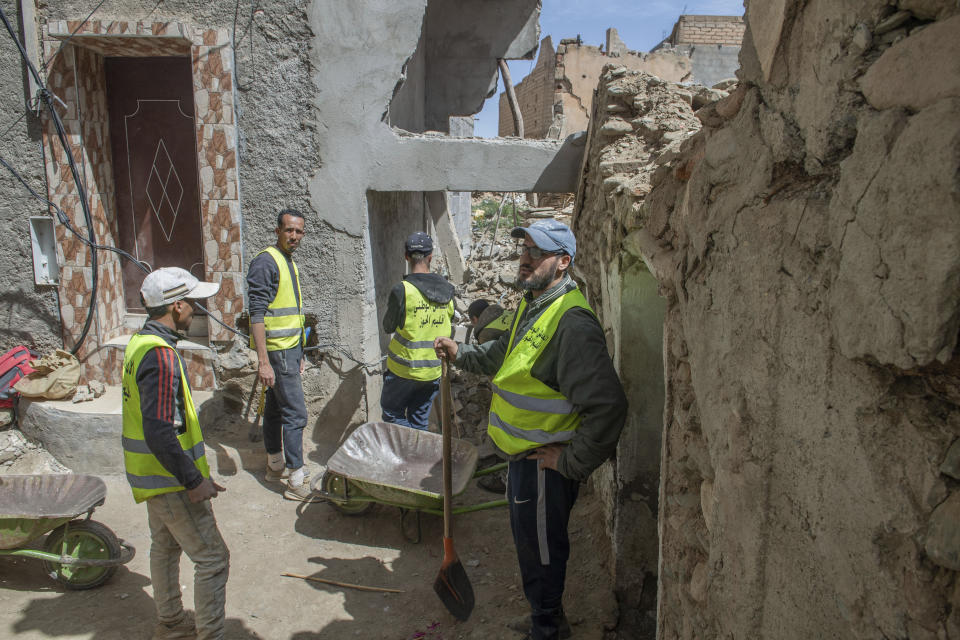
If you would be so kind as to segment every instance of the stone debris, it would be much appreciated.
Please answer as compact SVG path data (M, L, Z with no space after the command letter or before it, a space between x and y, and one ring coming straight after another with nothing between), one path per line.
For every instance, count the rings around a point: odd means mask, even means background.
M92 401L95 397L91 389L86 385L79 385L76 390L72 398L72 403L78 403L88 401Z
M703 88L680 86L608 67L601 78L574 218L580 249L577 261L624 372L631 370L629 339L650 329L627 314L632 284L654 280L665 307L663 467L647 468L659 514L642 514L643 500L614 506L615 528L637 512L639 526L623 545L615 579L627 605L643 566L658 566L657 635L680 638L735 637L892 637L960 639L960 610L955 572L960 570L960 400L958 330L960 323L960 227L956 184L960 169L960 4L936 0L817 5L791 0L777 3L748 2L746 14L752 45L741 50L738 80ZM606 490L615 491L633 481L629 448L624 443ZM628 548L645 529L661 540L646 550ZM640 482L630 490L650 497Z
M30 440L20 431L15 428L0 432L0 475L9 474L25 475L34 474L50 474L69 473L70 469L60 463L39 444Z

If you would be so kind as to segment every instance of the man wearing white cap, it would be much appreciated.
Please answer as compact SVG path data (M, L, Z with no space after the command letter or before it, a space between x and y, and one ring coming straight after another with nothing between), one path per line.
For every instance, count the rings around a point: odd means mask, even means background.
M603 328L568 272L576 253L576 240L568 226L551 219L512 229L511 236L523 240L516 283L526 291L508 330L496 340L477 345L459 344L443 336L435 341L436 353L466 370L493 376L493 391L487 432L499 455L509 460L507 486L510 520L525 594L531 609L531 616L510 626L532 640L563 640L573 633L562 605L567 560L569 556L568 520L582 482L614 452L626 418L627 400L606 348Z
M122 443L127 478L137 503L146 502L151 538L150 567L158 619L154 640L181 638L217 640L224 638L225 590L229 568L229 552L218 529L210 500L225 489L211 480L202 435L185 370L175 346L194 315L195 301L210 297L219 290L219 284L200 281L184 269L169 266L146 275L139 293L149 318L142 329L131 338L124 355L122 386ZM183 608L179 578L180 556L183 550L195 564L194 596L195 624Z

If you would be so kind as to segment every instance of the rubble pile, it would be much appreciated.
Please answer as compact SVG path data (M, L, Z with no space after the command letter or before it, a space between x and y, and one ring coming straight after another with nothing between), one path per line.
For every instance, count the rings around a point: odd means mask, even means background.
M24 475L35 474L69 473L70 469L61 464L39 444L30 440L19 430L15 428L8 428L0 432L0 475L13 474L20 474Z
M631 363L629 336L641 334L641 320L622 312L634 291L626 283L653 279L666 306L662 346L665 399L657 481L636 486L639 500L621 500L643 443L621 448L607 479L614 529L632 512L649 527L616 533L619 595L650 594L655 580L658 638L960 638L960 485L950 460L960 436L960 216L960 65L960 4L941 0L873 0L856 3L781 2L747 2L747 29L736 87L692 91L608 66L601 78L574 223L590 301L601 314L619 363ZM659 548L644 549L645 541L659 534Z

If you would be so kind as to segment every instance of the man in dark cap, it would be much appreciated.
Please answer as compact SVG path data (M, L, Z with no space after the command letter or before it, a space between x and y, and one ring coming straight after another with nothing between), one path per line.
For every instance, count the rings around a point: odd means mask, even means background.
M526 291L509 330L496 340L478 345L460 344L441 336L435 342L436 354L471 372L492 375L493 394L487 432L500 455L509 460L507 490L510 520L526 597L531 607L531 617L523 626L527 638L542 640L571 637L571 630L562 607L566 565L569 554L568 520L581 483L614 452L626 418L627 401L607 349L603 329L568 271L576 253L576 240L567 226L551 219L512 229L511 235L523 240L517 283Z
M432 239L425 232L415 232L408 237L405 244L405 258L409 266L409 274L391 290L382 324L384 332L394 334L388 346L387 363L381 399L382 416L384 421L423 430L427 430L431 403L439 388L441 364L433 348L433 340L439 336L451 336L451 320L454 314L453 298L455 289L445 278L430 271L433 249Z

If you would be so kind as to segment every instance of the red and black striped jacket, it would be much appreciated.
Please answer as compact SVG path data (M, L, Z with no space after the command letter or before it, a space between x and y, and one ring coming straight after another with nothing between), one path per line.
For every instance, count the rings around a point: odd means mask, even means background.
M177 438L185 429L183 394L177 355L174 351L177 341L184 337L158 321L148 320L139 333L158 336L169 344L170 348L153 348L142 359L136 374L136 379L140 397L145 443L164 468L168 471L187 489L195 488L204 480L193 461L183 450Z

